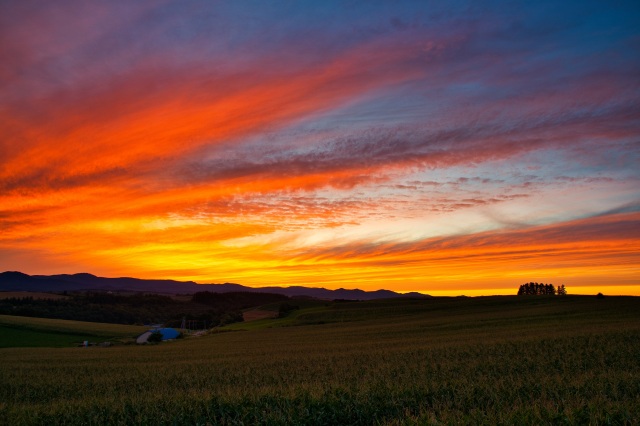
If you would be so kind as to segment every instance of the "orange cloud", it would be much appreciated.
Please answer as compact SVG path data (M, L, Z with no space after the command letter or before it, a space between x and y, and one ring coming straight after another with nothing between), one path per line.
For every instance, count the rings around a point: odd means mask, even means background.
M250 223L249 218L201 221L191 218L150 221L123 220L87 222L86 227L53 227L36 240L12 241L13 246L24 250L49 251L47 258L61 264L87 265L91 270L107 275L134 275L151 278L170 277L201 282L233 281L255 286L276 285L304 285L368 289L389 288L401 291L420 291L436 294L485 294L489 291L498 294L511 294L519 284L530 281L551 282L587 292L607 291L608 286L625 289L626 294L640 294L636 273L640 250L640 213L622 213L550 225L402 242L365 241L341 244L337 242L311 242L315 235L304 230L281 233L285 217L280 218L280 223ZM84 233L92 237L83 242Z
M569 286L625 285L637 294L637 187L638 133L634 65L606 68L600 58L582 70L548 70L553 56L507 24L497 41L493 25L504 25L501 19L476 19L480 26L460 29L458 21L390 27L386 14L376 25L356 8L350 11L359 23L337 32L349 41L293 21L282 27L282 39L255 47L274 26L255 11L258 29L245 39L244 31L233 32L241 41L213 41L214 28L238 18L234 8L199 21L209 5L144 4L92 5L74 1L37 7L28 3L0 4L0 244L0 266L35 273L90 271L98 274L240 282L248 285L293 284L451 292L506 291L526 280L561 281ZM513 36L521 43L506 46Z
M299 69L294 65L291 72L270 72L275 66L277 70L287 69L287 64L268 58L250 65L261 73L246 71L230 75L218 75L207 68L175 71L169 69L160 72L151 65L142 65L124 76L114 78L101 89L79 88L82 97L57 93L29 107L41 112L35 117L13 115L9 112L3 133L9 136L2 141L2 149L6 154L0 177L4 191L41 188L52 189L117 180L124 175L134 179L155 168L162 168L165 163L205 145L217 144L267 128L277 128L305 116L350 100L370 90L416 77L423 73L418 66L407 66L407 59L424 54L413 49L385 49L375 45L362 47L322 64L314 64L313 68ZM389 65L377 66L372 73L373 63Z

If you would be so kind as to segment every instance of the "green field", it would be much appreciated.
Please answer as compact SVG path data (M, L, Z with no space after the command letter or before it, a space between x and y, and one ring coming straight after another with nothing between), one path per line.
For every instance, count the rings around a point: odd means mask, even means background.
M4 315L0 315L0 348L23 347L67 347L74 346L86 340L94 342L130 340L148 329L146 327L64 320L36 318Z
M640 424L640 298L624 297L530 297L447 298L320 304L293 312L289 317L234 325L225 332L153 346L120 346L109 348L9 348L0 350L0 424L299 424L303 425L402 424Z

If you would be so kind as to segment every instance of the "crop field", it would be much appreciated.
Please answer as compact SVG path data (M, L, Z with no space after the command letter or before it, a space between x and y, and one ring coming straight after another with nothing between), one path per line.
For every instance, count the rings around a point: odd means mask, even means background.
M0 350L0 424L201 424L401 425L454 424L640 424L640 298L624 297L528 297L447 298L318 304L297 310L282 319L267 319L223 328L206 336L156 345L101 348L6 348Z
M0 315L0 348L19 347L69 347L85 340L94 341L100 341L131 338L145 331L146 327L64 320Z

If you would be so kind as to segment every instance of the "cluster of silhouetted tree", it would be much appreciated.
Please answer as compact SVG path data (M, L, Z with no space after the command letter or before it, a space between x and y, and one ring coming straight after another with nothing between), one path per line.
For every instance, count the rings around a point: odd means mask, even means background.
M299 306L290 304L291 303L281 303L279 307L278 318L283 318L287 316L292 312L296 310L300 309Z
M186 306L167 296L137 294L133 295L124 295L87 292L89 293L72 293L62 299L34 299L30 297L18 298L11 298L0 300L0 314L99 322L127 324L160 323L173 316L181 314Z
M556 288L553 284L548 284L533 282L525 283L520 286L517 295L566 295L566 289L564 285L560 285Z

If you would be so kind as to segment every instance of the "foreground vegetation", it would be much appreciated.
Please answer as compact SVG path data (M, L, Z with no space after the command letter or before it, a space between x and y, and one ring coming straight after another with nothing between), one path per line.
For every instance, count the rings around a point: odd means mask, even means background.
M515 297L403 300L327 304L299 309L285 318L265 320L251 330L220 333L154 346L125 346L110 348L28 349L18 348L0 350L0 419L7 424L451 424L640 424L640 299L617 297Z

